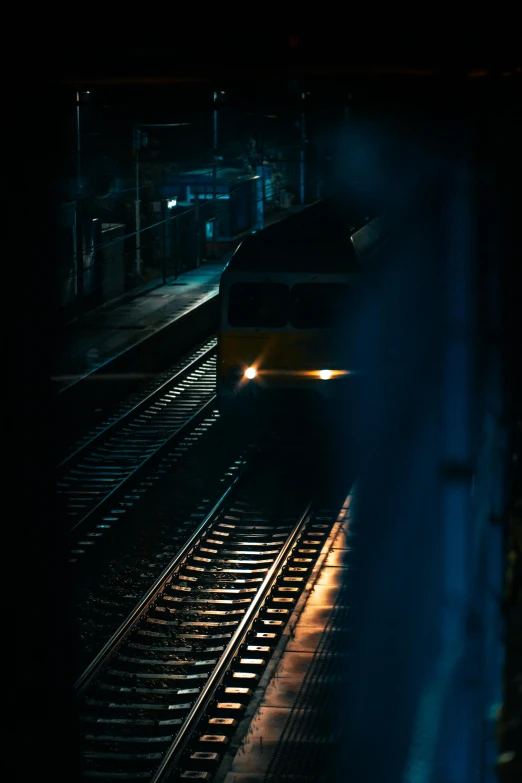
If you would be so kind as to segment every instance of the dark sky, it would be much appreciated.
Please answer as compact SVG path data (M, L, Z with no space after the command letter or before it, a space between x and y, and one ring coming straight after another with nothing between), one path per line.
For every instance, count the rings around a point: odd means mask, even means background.
M196 22L178 8L167 9L142 9L114 20L92 13L75 25L68 38L61 32L48 31L45 41L35 43L35 52L42 47L46 54L44 63L58 73L87 73L105 76L143 76L151 74L195 78L210 71L229 70L238 78L245 78L252 69L274 70L282 66L312 67L343 64L357 68L383 70L391 67L417 70L442 68L454 71L478 68L521 66L522 36L511 33L508 19L500 33L489 30L477 36L469 32L465 36L452 31L450 24L442 31L416 25L414 19L400 31L390 27L383 36L374 25L365 25L360 20L316 19L310 24L300 16L295 22L277 19L266 9L259 8L259 14L238 12L229 20L209 10L200 14Z

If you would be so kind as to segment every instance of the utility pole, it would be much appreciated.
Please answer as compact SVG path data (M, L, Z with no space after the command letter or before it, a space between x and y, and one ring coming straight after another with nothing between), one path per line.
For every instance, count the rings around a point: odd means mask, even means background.
M212 180L212 189L214 209L214 219L212 236L213 244L212 255L216 259L217 251L217 167L218 137L218 116L217 103L218 95L217 91L214 91L213 96L213 103L214 107L213 114L213 157Z
M80 301L83 297L84 293L84 224L85 217L81 197L82 193L81 148L81 126L80 99L81 93L76 90L76 175L77 181L75 207L76 214L75 218L76 230L75 251L73 267L73 272L75 275L75 294ZM88 90L86 94L90 94Z
M76 165L77 187L77 192L80 193L82 188L81 175L82 175L81 166L81 122L80 124L81 116L80 110L81 104L81 95L90 95L91 91L88 90L83 93L76 91Z
M217 91L214 91L214 100L213 123L213 150L214 172L216 172L216 166L218 150L218 117L217 102L218 96Z
M264 227L264 176L262 164L257 166L256 187L256 230L262 230Z
M301 94L302 105L301 112L301 138L300 161L300 202L303 206L305 202L306 187L305 176L305 151L306 137L305 114L304 108L305 94L303 91Z
M201 261L201 247L200 224L199 197L199 193L196 193L195 202L195 214L196 236L196 251L197 255L196 260L196 267L199 268Z
M140 177L139 154L141 143L141 132L140 128L134 128L133 143L135 154L135 185L136 189L135 208L135 238L136 258L135 262L136 266L136 273L141 277L141 250L140 227Z
M81 149L80 132L80 94L77 90L76 95L76 158L77 180L75 210L75 234L73 264L74 284L74 292L76 297L83 297L83 229L82 216L79 212L79 205L78 198L80 194L81 184L81 166L80 153Z
M256 112L256 151L257 155L256 182L256 230L262 230L264 226L265 179L263 145L262 112L262 107L260 110L259 103ZM260 96L258 94L258 102Z
M78 90L76 93L76 113L77 157L77 192L80 193L81 183L81 158L80 160L81 152L80 129L80 94Z

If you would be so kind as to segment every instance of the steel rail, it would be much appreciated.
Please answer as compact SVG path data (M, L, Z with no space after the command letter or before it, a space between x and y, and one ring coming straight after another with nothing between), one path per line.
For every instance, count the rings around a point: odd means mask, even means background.
M194 703L174 741L166 753L150 783L161 783L174 769L186 747L197 724L203 715L221 680L241 644L248 629L254 620L274 582L274 577L282 566L309 517L313 503L312 499L291 533L267 574L259 590L233 635L224 653L202 689L200 694Z
M209 410L216 400L216 394L212 397L188 419L183 423L179 429L174 432L153 452L148 456L127 475L106 495L68 530L70 535L80 526L93 515L99 511L127 482L134 478L150 464L171 441L179 438L200 418L208 414Z
M124 421L138 412L141 407L151 404L156 396L160 396L171 385L180 381L184 375L188 374L196 368L198 364L208 360L211 356L217 350L216 346L212 346L203 354L195 358L186 366L182 368L162 384L143 399L139 401L127 411L126 411L109 424L96 433L87 441L79 446L59 463L57 467L62 468L69 463L86 449L91 446L99 439L106 436L114 430L117 426L121 426Z
M114 652L144 613L148 610L154 600L165 584L172 573L181 566L199 542L200 538L220 511L231 492L245 472L246 463L228 488L216 503L178 552L174 558L158 577L133 610L100 651L74 684L74 689L79 696L88 686L98 673L110 653Z

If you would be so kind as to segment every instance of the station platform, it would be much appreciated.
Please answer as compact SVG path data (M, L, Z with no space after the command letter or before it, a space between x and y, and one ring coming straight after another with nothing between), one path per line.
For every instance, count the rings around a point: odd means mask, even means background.
M338 714L339 691L343 689L348 634L349 630L351 549L349 528L354 512L353 490L346 499L285 630L240 725L237 739L224 758L215 778L215 783L281 783L292 779L301 783L336 779L339 745L342 740L342 728Z
M158 283L149 284L81 316L63 327L55 342L52 365L52 383L59 395L70 391L82 381L111 372L130 373L135 367L138 372L144 369L146 352L143 348L145 340L157 359L159 348L155 349L151 337L163 349L168 338L178 350L173 352L172 360L177 361L182 353L186 353L200 340L208 338L208 326L213 319L217 323L217 299L220 277L235 249L224 251L218 261L204 261L199 267L167 279L166 284ZM265 217L265 227L284 220L302 209L300 204ZM205 315L204 308L214 299L213 316ZM236 246L250 231L235 238ZM192 342L190 336L190 329L194 330Z
M231 252L218 262L204 263L200 267L168 279L166 284L148 287L133 292L127 296L87 313L64 327L56 345L52 380L58 392L64 391L101 369L159 331L172 325L217 295L222 272L231 255Z
M198 345L208 340L219 328L219 282L223 271L235 249L223 249L219 260L205 260L196 268L166 280L146 285L83 315L63 326L55 339L51 359L51 381L55 396L55 431L58 435L58 452L67 451L72 443L86 431L101 424L114 406L133 393L150 378L166 371ZM265 227L285 219L304 208L298 204L265 217ZM235 238L236 246L250 231Z

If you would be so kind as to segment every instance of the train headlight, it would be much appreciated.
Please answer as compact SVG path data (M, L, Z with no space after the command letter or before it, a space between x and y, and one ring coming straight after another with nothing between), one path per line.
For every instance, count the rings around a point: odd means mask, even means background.
M244 374L247 379L252 379L256 377L257 373L256 369L253 367L249 367L245 372Z
M324 380L329 380L332 376L332 371L328 370L323 370L319 371L319 377Z

